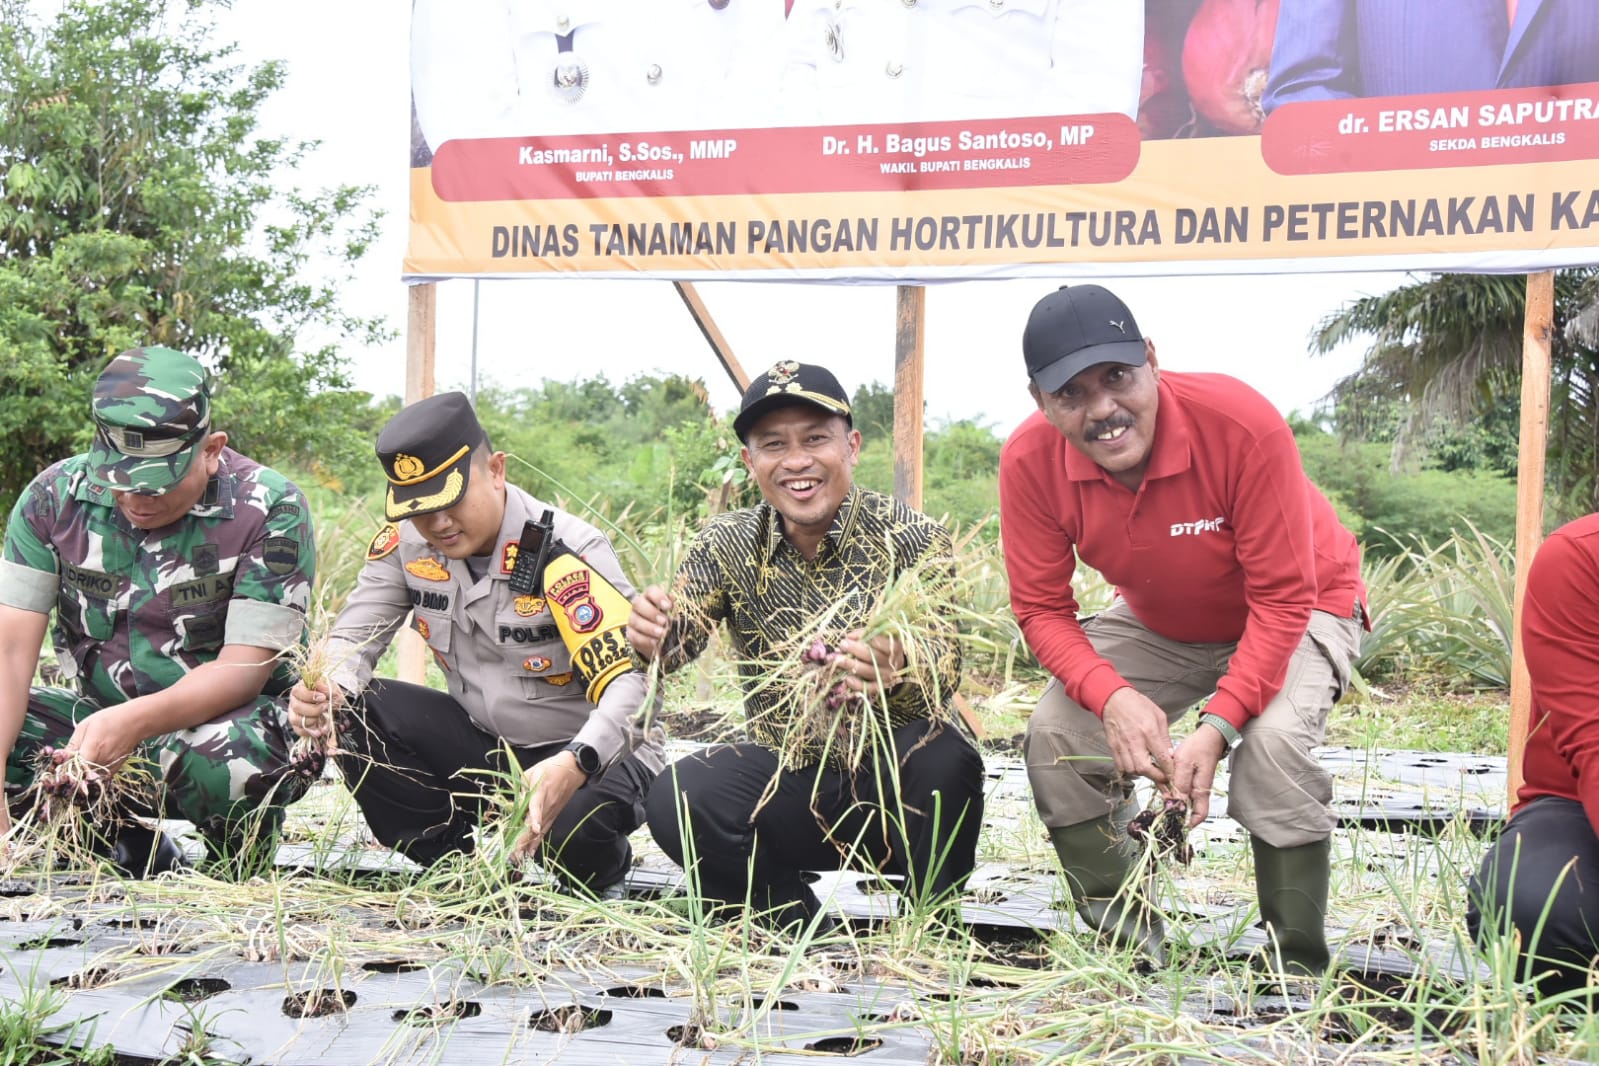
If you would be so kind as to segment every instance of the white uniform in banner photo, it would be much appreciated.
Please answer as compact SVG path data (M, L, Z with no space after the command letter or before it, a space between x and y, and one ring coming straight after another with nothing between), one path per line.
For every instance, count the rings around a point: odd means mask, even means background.
M784 124L859 123L1117 112L1136 116L1143 72L1144 4L1135 0L796 0L788 17L781 107Z
M781 0L414 0L412 20L412 96L421 135L432 152L448 139L730 128L749 125L776 93L783 11Z

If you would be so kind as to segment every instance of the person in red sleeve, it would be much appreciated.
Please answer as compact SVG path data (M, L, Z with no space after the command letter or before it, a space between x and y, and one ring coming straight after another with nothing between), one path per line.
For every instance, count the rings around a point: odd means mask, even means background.
M1119 297L1098 285L1077 285L1048 294L1033 308L1022 341L1037 410L1008 438L1000 462L1001 527L1013 609L1030 649L1053 676L1029 722L1024 751L1036 803L1061 862L1078 913L1098 932L1161 959L1162 925L1130 878L1135 856L1124 844L1137 776L1188 805L1190 826L1205 819L1218 762L1232 752L1228 813L1251 833L1260 911L1273 932L1272 963L1285 972L1319 974L1330 962L1323 921L1328 890L1331 780L1311 751L1323 738L1328 711L1344 691L1361 638L1364 595L1357 542L1303 471L1290 427L1266 399L1241 381L1223 375L1160 372L1154 350ZM1109 610L1083 618L1071 587L1078 558L1110 580L1119 594ZM1174 746L1169 726L1204 701L1194 731Z
M1563 526L1548 538L1529 569L1521 625L1532 694L1531 727L1523 757L1523 780L1506 828L1487 852L1469 887L1468 926L1485 949L1508 931L1517 935L1517 978L1532 981L1545 996L1599 984L1593 968L1599 957L1599 609L1599 514L1592 514Z

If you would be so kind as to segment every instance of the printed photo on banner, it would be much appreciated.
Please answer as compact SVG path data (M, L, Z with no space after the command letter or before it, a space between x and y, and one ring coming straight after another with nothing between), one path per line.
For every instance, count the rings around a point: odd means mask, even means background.
M1590 262L1599 229L1599 22L1591 0L611 0L414 0L412 11L412 224L405 277L584 275L919 282L977 277L1097 277L1105 273L1438 270L1532 271Z

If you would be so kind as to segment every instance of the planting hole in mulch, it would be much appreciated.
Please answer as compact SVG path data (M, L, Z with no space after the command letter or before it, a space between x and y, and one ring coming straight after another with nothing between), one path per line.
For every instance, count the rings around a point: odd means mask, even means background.
M1388 972L1351 970L1341 973L1336 998L1344 1009L1331 1012L1327 1022L1325 1036L1334 1042L1349 1042L1366 1037L1359 1022L1363 1020L1400 1033L1412 1033L1419 1024L1431 1034L1445 1036L1461 1030L1467 1020L1466 1012L1462 1009L1416 1002L1422 995L1430 999L1435 989L1418 993L1414 984L1404 976Z
M583 1007L575 1004L534 1012L529 1019L529 1028L544 1032L573 1033L610 1024L614 1014L609 1010Z
M1045 945L1046 939L1035 930L1027 928L975 924L968 927L972 939L986 948L996 962L1025 969L1042 969L1048 964L1050 957Z
M180 980L167 988L162 994L162 998L182 1002L191 1003L198 1002L230 990L232 986L226 980L219 978L200 977Z
M428 1005L407 1010L395 1010L392 1015L392 1020L398 1023L421 1026L440 1024L456 1020L477 1017L482 1013L482 1006L474 1001L455 1001Z
M0 897L7 898L14 898L34 894L35 890L31 884L16 880L0 880Z
M883 1040L875 1038L841 1036L824 1038L804 1046L804 1050L821 1054L848 1056L858 1055L882 1046Z
M146 956L164 956L187 953L192 945L186 944L175 939L167 940L150 939L152 940L140 942L135 949L138 954Z
M719 1045L719 1040L716 1034L696 1024L671 1026L666 1032L666 1036L677 1046L705 1050L715 1050Z
M329 989L321 989L290 995L283 1000L282 1013L292 1018L307 1018L320 1017L346 1012L358 999L353 991L340 991Z
M632 985L620 985L604 990L601 994L608 997L627 998L665 998L666 993L661 989L648 986Z
M146 918L114 918L106 920L103 924L111 928L125 930L130 930L134 929L148 931L158 929L160 924L157 920Z
M374 960L362 964L362 969L369 972L392 974L408 973L424 969L422 964L407 960Z
M22 952L30 952L58 948L70 947L80 944L81 940L65 937L42 937L17 945L15 950Z
M51 980L51 987L59 987L71 990L87 990L101 987L113 979L112 971L106 968L96 967Z
M1019 988L1016 984L998 981L978 976L972 976L966 983L966 989L994 989L1013 990ZM946 991L931 992L927 998L947 1002L958 1002L966 995L965 991Z
M752 1009L766 1009L772 1011L796 1011L800 1009L799 1005L791 1001L783 1000L773 1000L768 1002L764 997L754 996L751 1000Z

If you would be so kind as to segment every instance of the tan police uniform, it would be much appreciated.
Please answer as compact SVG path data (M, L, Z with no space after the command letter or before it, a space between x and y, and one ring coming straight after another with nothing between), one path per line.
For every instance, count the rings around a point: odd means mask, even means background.
M628 835L642 823L644 794L663 764L660 728L644 726L638 715L647 698L645 676L630 669L624 635L632 588L600 531L551 507L553 532L564 548L544 570L548 598L512 592L515 553L527 521L541 519L546 505L491 472L490 442L465 394L447 391L402 408L381 430L374 447L387 479L383 508L389 521L371 541L360 577L329 638L332 678L348 696L335 715L338 764L376 839L426 865L475 847L474 832L491 793L504 791L527 769L548 761L564 784L572 766L583 776L566 802L545 817L536 858L565 883L598 892L617 886L632 863ZM447 683L447 691L373 675L382 651L407 617L428 646ZM465 523L478 555L457 561L430 547L418 529L445 529Z
M409 523L385 526L369 549L367 562L329 641L336 663L333 680L351 694L365 689L387 644L408 614L446 679L449 692L480 730L525 748L577 740L594 748L606 768L637 747L639 760L655 773L664 766L659 725L646 734L637 715L645 698L646 678L634 670L609 683L596 706L585 699L583 680L574 674L572 657L560 635L548 603L536 597L514 595L508 582L524 522L538 518L548 506L514 485L506 485L506 513L489 572L474 581L465 561L447 559L433 551ZM554 535L628 597L635 595L605 537L595 527L555 509Z

